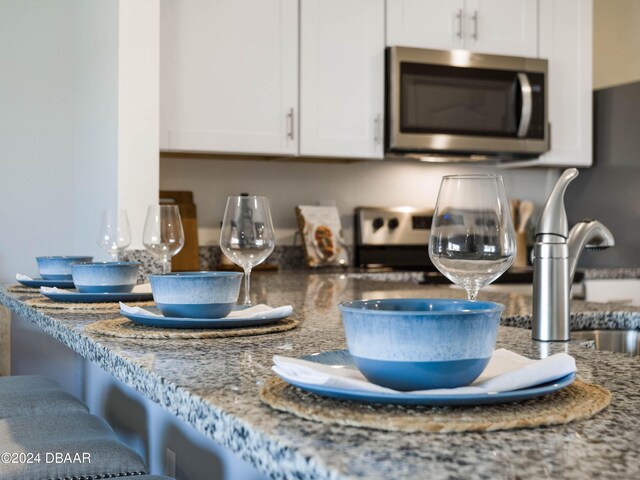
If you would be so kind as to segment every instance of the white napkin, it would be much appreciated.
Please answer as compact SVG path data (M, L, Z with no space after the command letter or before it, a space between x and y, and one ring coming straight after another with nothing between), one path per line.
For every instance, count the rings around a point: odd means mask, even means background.
M80 293L74 289L63 289L56 287L46 287L42 286L40 289L41 293L45 294L52 293L58 293L71 294L75 294ZM135 294L147 293L151 293L151 287L149 283L144 284L136 285L130 293Z
M15 277L17 281L33 281L33 278L29 277L29 276L18 273L16 273Z
M260 304L244 309L231 311L225 318L231 319L236 318L249 318L266 316L271 317L285 317L289 315L293 312L292 306L288 305L274 308L264 304ZM121 311L129 314L146 315L156 317L163 317L163 315L154 313L139 307L132 307L120 302L120 307Z
M40 288L40 292L44 294L55 293L66 293L64 294L73 293L79 293L75 290L63 289L56 287L47 287L41 286Z
M505 392L534 386L557 379L576 371L575 359L564 353L559 353L540 360L532 360L505 349L499 349L494 351L488 365L479 377L469 386L447 389L438 389L407 392L401 392L371 383L355 368L347 368L325 365L309 361L277 355L273 357L274 365L272 370L283 379L316 385L320 385L348 390L354 390L378 393L401 393L427 395L452 395L475 394Z

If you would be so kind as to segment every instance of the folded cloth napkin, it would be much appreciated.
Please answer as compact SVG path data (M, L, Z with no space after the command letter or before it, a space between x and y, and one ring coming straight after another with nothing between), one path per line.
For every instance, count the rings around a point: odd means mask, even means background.
M377 393L399 393L429 395L460 395L505 392L531 387L563 377L577 370L574 358L564 353L559 353L540 360L532 360L505 349L499 349L494 351L488 365L479 377L471 385L449 389L438 389L407 392L401 392L371 383L355 368L342 368L294 358L279 356L273 356L273 371L285 380L295 381L308 384L319 385L347 390Z
M15 276L16 280L19 281L33 281L33 278L29 277L29 276L18 273Z
M56 293L73 294L80 293L76 290L68 289L63 289L56 287L46 287L42 286L40 289L41 293L45 294L50 293ZM134 294L151 293L151 287L149 283L137 285L136 284L130 293Z
M235 310L229 313L225 318L231 319L236 318L249 318L266 316L271 317L285 317L289 315L293 312L292 306L288 305L275 308L264 304L259 304L245 309ZM120 302L120 308L122 312L130 314L141 315L146 315L156 317L163 317L163 315L154 313L139 307L132 307Z

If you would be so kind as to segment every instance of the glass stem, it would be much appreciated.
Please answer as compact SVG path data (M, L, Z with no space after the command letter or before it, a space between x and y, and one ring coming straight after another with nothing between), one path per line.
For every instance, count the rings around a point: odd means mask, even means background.
M244 300L243 305L247 306L251 306L250 291L250 279L251 269L249 266L248 268L244 268L245 290Z
M466 291L467 291L468 299L474 301L472 300L476 300L477 296L479 290L476 288L467 288Z
M169 262L167 257L165 257L163 258L162 267L162 273L164 274L168 273L168 264Z

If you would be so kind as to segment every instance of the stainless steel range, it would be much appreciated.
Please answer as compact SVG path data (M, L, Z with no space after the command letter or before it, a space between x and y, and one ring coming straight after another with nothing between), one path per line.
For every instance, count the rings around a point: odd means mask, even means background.
M355 266L375 268L386 267L419 270L436 270L429 258L428 251L428 245L433 214L433 209L422 209L410 207L357 207L355 211Z
M434 209L407 207L359 207L355 210L354 229L355 234L354 245L355 266L375 270L411 270L424 272L424 283L452 283L435 268L429 257L428 246ZM533 278L531 267L519 268L512 267L494 283L531 283Z

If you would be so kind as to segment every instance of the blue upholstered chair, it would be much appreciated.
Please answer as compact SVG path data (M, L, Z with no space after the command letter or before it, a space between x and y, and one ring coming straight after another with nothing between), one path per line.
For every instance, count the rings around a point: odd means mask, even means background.
M8 377L0 377L0 419L21 416L66 413L88 413L88 407L82 401L62 389L58 383L49 378L41 376L12 376Z

